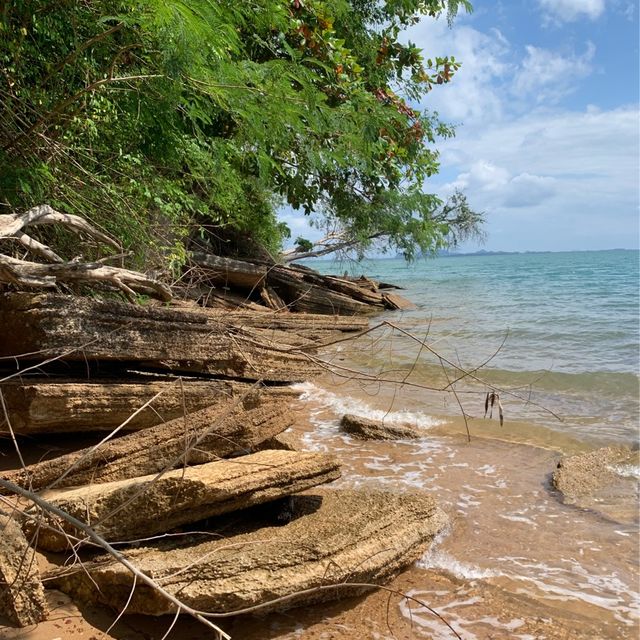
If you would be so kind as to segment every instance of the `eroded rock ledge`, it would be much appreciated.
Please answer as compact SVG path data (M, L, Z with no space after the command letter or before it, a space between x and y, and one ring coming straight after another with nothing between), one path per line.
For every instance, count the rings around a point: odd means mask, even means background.
M309 379L323 370L317 349L348 333L367 329L367 320L274 312L247 313L193 308L142 307L115 301L40 294L0 294L0 368L0 389L7 415L0 414L0 430L25 441L59 437L43 461L1 473L0 478L39 494L58 514L21 505L23 526L32 544L51 551L67 549L70 540L83 563L55 570L46 580L80 599L120 607L127 602L134 578L130 570L112 559L95 558L95 547L82 546L86 525L107 541L114 541L131 562L187 605L220 613L262 605L281 608L346 596L364 589L347 583L382 583L418 557L447 519L427 495L318 490L316 486L339 478L339 465L331 455L294 451L283 433L298 419L290 383ZM126 611L158 615L175 610L158 590L139 582ZM365 282L353 284L336 279L334 294L325 311L348 289L358 298L390 296ZM36 621L47 614L34 576L24 572L18 579L35 586L27 620ZM181 534L167 542L133 549L130 542L170 531ZM8 592L7 611L24 610L21 592ZM308 298L316 294L316 286L302 269L302 285ZM279 293L263 282L265 295L277 301ZM412 437L396 430L392 437ZM75 528L64 516L75 518Z
M362 591L363 587L349 587L348 583L378 583L386 581L419 557L436 534L446 524L446 517L430 496L414 493L394 494L379 492L313 490L295 498L293 521L283 527L263 526L258 529L259 516L248 513L234 523L235 533L224 532L226 538L182 545L178 548L162 545L132 550L127 557L171 593L179 596L185 604L201 610L223 613L267 603L277 598L291 597L261 610L280 609L344 597ZM97 560L81 569L61 572L53 581L58 588L82 600L120 608L127 602L133 586L133 577L124 567L108 560ZM174 612L173 606L152 589L138 584L128 605L127 612L159 615ZM299 593L305 590L329 585L340 586L311 593Z

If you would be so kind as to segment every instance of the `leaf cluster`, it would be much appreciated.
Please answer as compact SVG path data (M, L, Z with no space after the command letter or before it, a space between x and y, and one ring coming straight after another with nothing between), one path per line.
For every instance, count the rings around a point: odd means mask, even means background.
M244 233L273 253L289 231L277 221L276 211L284 202L305 212L321 224L338 225L365 247L374 235L385 234L409 256L447 240L456 222L437 218L438 199L424 193L424 181L438 170L435 141L453 132L432 114L424 113L409 104L452 78L459 65L453 58L424 59L418 47L400 42L401 32L423 16L454 15L460 7L470 10L468 3L445 0L252 0L251 4L209 0L143 0L114 2L103 0L7 0L0 15L0 208L21 209L46 201L60 209L88 217L120 239L136 261L162 270L181 263L186 239L203 226L222 239L227 232Z

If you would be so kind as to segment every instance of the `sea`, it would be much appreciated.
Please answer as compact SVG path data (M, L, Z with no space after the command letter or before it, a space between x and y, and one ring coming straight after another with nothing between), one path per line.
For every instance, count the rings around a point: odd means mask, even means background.
M334 483L337 488L430 493L449 516L449 525L414 565L391 584L394 594L380 592L345 606L341 603L269 618L241 631L244 638L262 638L487 639L636 639L640 633L639 520L639 434L640 256L638 251L611 251L447 256L408 263L397 259L369 260L361 263L314 260L305 264L327 274L361 276L402 287L392 291L415 303L415 309L380 313L370 318L370 330L357 337L330 345L323 351L328 373L322 378L299 385L302 418L296 432L305 449L334 453L342 462L342 478ZM594 493L570 499L555 489L550 478L561 458L608 446L630 449L622 463L606 467L614 479ZM363 442L341 432L338 421L346 413L411 425L421 431L419 440ZM492 406L485 407L488 393L495 393Z

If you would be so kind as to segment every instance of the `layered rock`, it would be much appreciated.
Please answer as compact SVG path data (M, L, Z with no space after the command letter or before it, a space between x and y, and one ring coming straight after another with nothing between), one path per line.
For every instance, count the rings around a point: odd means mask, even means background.
M222 411L233 400L248 394L259 403L280 402L297 396L289 387L264 387L254 391L251 384L219 380L159 379L132 376L131 381L125 382L108 379L103 380L53 379L48 378L12 380L0 385L14 433L28 435L82 431L110 431L122 425L128 431L147 428L208 407L217 407Z
M223 528L226 537L173 547L161 544L128 552L129 560L187 605L202 610L225 613L271 602L278 598L285 598L266 607L279 609L338 598L363 591L363 586L349 587L349 583L383 583L420 556L436 534L446 524L446 517L431 498L423 494L313 490L294 499L293 521L282 527L262 526L256 515L243 521L235 516L235 533ZM55 576L54 585L80 599L121 608L127 603L127 612L160 615L175 611L174 607L152 588L137 583L133 591L133 577L125 567L107 559L85 564L82 569L61 571Z
M386 423L382 420L374 420L350 414L347 414L342 417L340 424L341 430L346 433L355 437L366 440L386 440L415 439L425 436L419 429L406 425L398 425Z
M119 541L155 535L189 523L281 498L336 479L340 476L339 464L334 457L323 454L282 451L262 451L247 456L166 472L159 477L152 475L68 490L44 492L41 496L50 503L93 528L96 533L108 541ZM74 536L82 537L82 533L55 516L44 514L44 520L27 521L28 529L39 528L37 543L40 548L59 552L68 546L68 538L55 530L60 529ZM49 524L52 528L42 527L42 522Z
M295 417L292 411L285 411L275 403L255 407L245 406L240 402L235 407L209 407L172 421L101 443L99 447L89 447L45 461L30 465L23 469L2 473L2 477L24 487L40 490L54 483L58 488L113 481L156 473L165 469L186 464L204 464L232 454L248 453L260 443L280 433L292 425Z
M34 552L22 531L18 522L5 515L0 515L0 614L4 615L17 625L22 627L38 623L47 618L48 610Z
M562 458L552 476L553 484L558 491L562 492L566 499L571 500L584 496L592 494L603 487L614 482L618 477L612 467L629 459L632 455L632 451L626 447L605 447L590 452Z
M67 361L85 362L97 361L176 372L197 372L232 378L281 382L303 381L322 371L307 354L315 349L312 341L279 330L238 326L223 315L213 318L209 314L181 311L157 307L143 307L114 301L66 297L65 295L3 294L0 301L0 356L14 356L22 362L54 356Z
M562 493L563 500L568 504L595 511L614 521L636 525L638 521L638 502L640 498L640 483L637 476L637 470L640 465L640 454L637 450L633 451L626 447L606 447L587 453L562 458L552 476L552 482L555 488Z

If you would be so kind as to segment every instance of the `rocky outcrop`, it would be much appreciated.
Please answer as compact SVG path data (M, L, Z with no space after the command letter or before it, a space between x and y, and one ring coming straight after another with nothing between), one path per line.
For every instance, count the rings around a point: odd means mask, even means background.
M277 329L239 326L227 317L155 307L143 307L111 300L99 300L50 294L3 294L0 299L0 356L15 356L19 362L42 361L42 353L72 362L89 362L115 363L163 371L212 374L221 377L278 382L303 381L322 371L307 354L314 351L314 342Z
M5 515L0 515L0 614L5 616L14 623L22 627L38 623L47 618L48 610L34 552L29 545L18 523L13 519Z
M269 516L261 523L258 514L245 514L244 519L235 516L233 532L221 525L226 537L173 547L163 544L130 551L126 556L139 568L188 605L198 609L223 613L267 603L277 598L287 598L270 606L278 609L334 599L363 591L363 586L351 587L349 583L380 583L389 579L420 556L435 535L446 524L446 517L431 498L423 494L313 490L294 498L293 521L282 527L267 526ZM79 569L60 571L53 581L58 588L82 600L121 608L127 603L127 612L160 615L176 611L157 591L138 583L132 593L133 578L126 568L109 560L98 560ZM315 587L320 590L302 593Z
M627 460L632 456L632 451L626 447L604 447L591 452L562 458L552 476L553 484L557 490L563 493L565 499L570 500L592 494L606 485L614 482L619 477L611 467Z
M607 518L623 524L638 525L638 500L640 500L640 484L637 477L637 470L640 465L640 454L637 449L633 451L625 447L606 447L587 453L562 458L552 476L552 484L560 492L565 503L598 512Z
M366 440L386 440L415 439L423 437L425 434L418 429L407 425L399 425L386 423L384 420L373 420L350 414L347 414L342 417L340 424L341 430L346 433L355 437Z
M340 476L339 464L334 457L322 454L281 451L263 451L250 455L167 472L159 477L152 475L74 489L43 492L40 497L86 524L90 524L95 532L108 541L119 541L155 535L195 521L275 500L336 479ZM55 529L60 529L74 536L82 537L82 533L54 515L44 515L44 522L52 528L42 527L42 520L27 520L29 530L36 527L40 530L37 540L38 547L52 551L60 551L68 547L69 539Z
M233 400L248 394L255 399L256 405L289 400L299 395L287 387L262 387L254 391L251 384L220 380L164 379L131 376L129 383L110 379L83 380L63 378L14 379L0 385L14 433L26 435L83 431L110 431L122 425L126 431L143 429L180 417L186 412L191 414L209 406L212 417L216 406L222 412ZM4 421L0 417L0 433ZM248 407L248 399L242 405Z
M211 462L232 454L249 453L255 446L293 425L295 415L274 403L256 407L246 406L241 402L234 408L210 407L160 425L104 442L98 447L89 447L28 466L24 469L6 472L0 476L23 487L40 490L54 483L58 488L108 482L156 473L168 468Z

